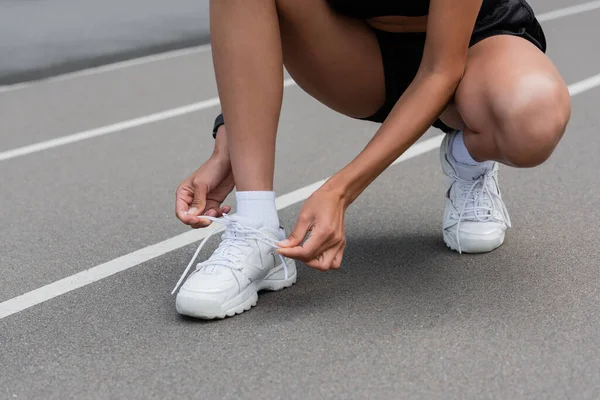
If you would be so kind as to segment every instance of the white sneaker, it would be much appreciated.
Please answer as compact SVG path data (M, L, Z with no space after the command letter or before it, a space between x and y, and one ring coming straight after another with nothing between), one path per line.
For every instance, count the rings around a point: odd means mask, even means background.
M275 252L275 243L286 238L283 228L278 233L262 227L262 223L237 216L225 216L220 219L210 218L212 221L225 224L225 229L221 243L209 259L197 265L196 269L182 285L176 298L176 309L180 314L205 319L223 318L244 312L256 304L259 290L269 290L276 291L293 285L297 278L296 268L294 260L284 258ZM212 234L203 240L173 291L175 293L195 260L200 250Z
M443 222L443 235L444 241L449 248L458 252L475 253L491 252L503 243L506 229L512 225L505 205L502 199L498 184L498 163L491 162L484 167L480 166L467 166L456 162L450 151L452 143L456 133L450 133L445 136L440 149L440 157L443 171L448 177L448 182Z

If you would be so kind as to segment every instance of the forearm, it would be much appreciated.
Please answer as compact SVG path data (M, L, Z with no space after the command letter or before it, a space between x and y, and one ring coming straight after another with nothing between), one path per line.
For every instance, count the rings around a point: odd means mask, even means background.
M228 147L236 182L245 190L269 190L268 186L272 186L275 146L275 139L283 93L283 68L281 42L277 12L274 1L250 0L212 0L210 4L211 34L215 72L222 109L227 125Z
M397 103L374 137L359 155L326 183L325 188L338 192L343 197L347 205L351 204L366 188L376 178L414 143L421 137L443 110L453 95L459 80L453 76L433 73L418 75Z

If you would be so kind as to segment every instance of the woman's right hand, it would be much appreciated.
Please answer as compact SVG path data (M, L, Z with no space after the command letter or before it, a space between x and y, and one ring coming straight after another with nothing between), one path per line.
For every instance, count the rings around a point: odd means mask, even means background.
M184 223L194 228L200 228L209 226L211 221L207 219L201 219L202 214L213 217L220 217L224 213L228 213L232 208L228 205L222 206L222 203L231 192L235 185L230 161L225 141L225 130L223 125L217 135L218 142L215 147L215 151L205 163L179 185L176 194L176 216Z

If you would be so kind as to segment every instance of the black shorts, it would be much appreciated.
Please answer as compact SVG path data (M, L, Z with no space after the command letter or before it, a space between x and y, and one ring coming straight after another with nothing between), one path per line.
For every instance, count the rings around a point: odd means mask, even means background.
M373 116L362 119L382 123L386 118L402 94L408 87L416 75L423 55L426 33L392 33L373 29L377 37L383 61L386 90L386 99L384 104ZM542 51L546 52L546 41L544 33L531 8L524 0L484 0L482 7L478 16L470 42L470 47L489 37L500 35L511 35L521 37L531 42ZM453 131L438 119L433 126L447 132Z

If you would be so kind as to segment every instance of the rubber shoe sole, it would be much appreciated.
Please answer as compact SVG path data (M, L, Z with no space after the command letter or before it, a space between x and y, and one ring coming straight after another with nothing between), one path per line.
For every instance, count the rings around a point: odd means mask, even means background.
M224 303L211 302L203 298L199 298L188 292L183 289L179 292L176 298L176 309L179 314L201 319L221 319L239 314L250 309L257 304L259 291L279 291L289 287L296 283L297 277L297 273L294 261L288 262L288 269L291 273L288 279L268 279L273 275L277 274L284 268L281 266L276 268L264 279L256 282L252 282L247 288L232 299Z

